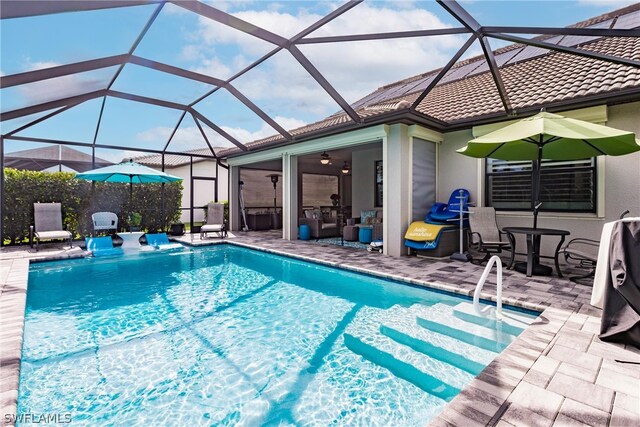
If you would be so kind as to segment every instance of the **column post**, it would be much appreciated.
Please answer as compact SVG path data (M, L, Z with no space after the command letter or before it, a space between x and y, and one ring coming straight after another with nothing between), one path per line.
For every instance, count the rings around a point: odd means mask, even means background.
M384 254L397 257L407 254L407 250L404 244L404 236L409 224L411 196L410 179L411 168L410 167L411 139L408 132L408 126L403 124L390 125L386 138L383 138L383 196L384 228L383 232Z
M239 197L240 166L229 166L229 192L228 196L229 206L229 226L231 231L238 231L241 227Z
M282 158L283 186L283 239L288 240L296 240L298 236L297 228L298 224L298 157L285 153Z

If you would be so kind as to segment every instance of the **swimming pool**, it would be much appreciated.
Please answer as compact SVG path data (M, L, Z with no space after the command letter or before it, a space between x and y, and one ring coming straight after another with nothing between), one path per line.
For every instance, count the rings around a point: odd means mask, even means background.
M322 425L424 425L534 319L533 314L511 311L509 316L521 320L500 325L474 315L467 299L283 257L226 245L186 252L114 259L92 259L33 264L29 278L18 405L18 413L70 413L74 425L163 425L170 421L177 425L245 424Z

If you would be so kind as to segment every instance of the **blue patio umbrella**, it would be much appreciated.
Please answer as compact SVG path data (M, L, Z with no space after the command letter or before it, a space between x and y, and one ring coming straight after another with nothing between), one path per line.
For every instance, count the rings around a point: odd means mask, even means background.
M171 175L134 162L131 159L127 162L123 162L119 164L96 169L81 173L76 174L76 178L86 180L99 182L126 183L130 183L130 207L132 202L132 192L133 184L154 183L169 183L182 180L182 178Z

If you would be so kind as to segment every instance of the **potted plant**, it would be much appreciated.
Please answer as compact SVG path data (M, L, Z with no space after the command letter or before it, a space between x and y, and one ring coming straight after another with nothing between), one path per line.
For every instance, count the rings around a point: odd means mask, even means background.
M174 236L181 236L185 234L185 228L183 223L172 223L170 226L170 234Z
M334 193L334 194L331 195L330 198L332 202L333 206L337 206L339 203L340 196L339 195Z
M129 217L129 220L130 232L137 232L141 231L141 229L142 215L138 212L132 212Z

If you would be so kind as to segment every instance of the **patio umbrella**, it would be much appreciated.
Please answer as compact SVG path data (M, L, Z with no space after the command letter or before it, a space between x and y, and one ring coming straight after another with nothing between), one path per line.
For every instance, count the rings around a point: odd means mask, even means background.
M611 155L618 156L640 151L640 143L635 138L634 133L570 118L542 111L534 116L529 117L470 141L467 146L456 151L462 154L477 158L492 158L504 160L532 160L532 202L534 210L534 228L537 228L537 217L540 204L540 179L542 159L557 160L578 160L603 155Z
M119 164L96 169L81 173L75 175L76 178L85 180L101 182L122 183L130 183L130 206L132 206L132 192L133 184L152 183L169 183L182 180L181 178L162 172L134 162L131 159L127 162L123 162Z

